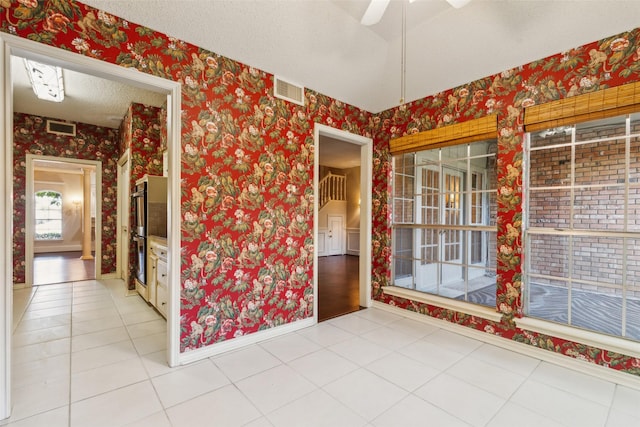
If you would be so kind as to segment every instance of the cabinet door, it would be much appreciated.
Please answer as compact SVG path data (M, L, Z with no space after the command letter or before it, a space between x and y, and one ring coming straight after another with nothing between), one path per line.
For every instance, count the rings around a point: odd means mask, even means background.
M149 300L148 298L149 303L155 306L157 305L156 302L157 294L156 290L157 286L157 268L158 258L154 255L150 255L148 258L148 280L147 285Z
M156 279L158 283L158 286L162 286L166 288L168 283L167 278L167 264L166 262L159 259L157 260L156 273L157 271L156 278Z

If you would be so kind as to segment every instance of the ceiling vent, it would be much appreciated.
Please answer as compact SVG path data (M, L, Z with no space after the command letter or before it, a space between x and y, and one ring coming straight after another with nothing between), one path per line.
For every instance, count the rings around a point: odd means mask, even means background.
M274 88L275 97L303 106L305 105L304 87L286 81L274 76Z
M72 123L63 122L50 120L47 120L47 132L53 134L61 135L66 136L76 136L76 125Z

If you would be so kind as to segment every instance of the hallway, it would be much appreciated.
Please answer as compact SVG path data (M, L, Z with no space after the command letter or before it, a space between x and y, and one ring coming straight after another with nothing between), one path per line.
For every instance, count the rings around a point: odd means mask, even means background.
M78 251L71 252L39 253L34 254L33 263L33 285L44 285L86 280L95 279L95 260L84 260L80 259L82 253Z
M359 257L347 255L318 257L318 321L324 321L342 315L360 310L359 301Z

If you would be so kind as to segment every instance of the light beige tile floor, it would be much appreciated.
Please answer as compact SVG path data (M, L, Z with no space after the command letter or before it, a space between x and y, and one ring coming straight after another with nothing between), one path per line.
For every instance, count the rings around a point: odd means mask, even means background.
M563 426L596 426L617 427L640 426L640 392L377 309L367 309L267 341L171 370L165 363L165 321L139 297L125 297L121 280L75 282L14 291L13 394L13 414L8 420L0 421L0 425L28 427L205 426L336 426Z

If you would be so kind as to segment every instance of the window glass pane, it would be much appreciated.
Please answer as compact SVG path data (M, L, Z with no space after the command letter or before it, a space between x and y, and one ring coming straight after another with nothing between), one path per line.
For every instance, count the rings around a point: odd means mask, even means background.
M582 141L605 138L609 138L626 134L626 115L580 123L576 125L576 141Z
M566 186L571 185L571 146L564 146L548 149L531 151L529 161L530 169L529 176L531 188L544 187Z
M444 162L451 163L456 163L451 161L456 159L460 159L464 162L467 160L465 160L468 156L468 147L467 143L462 145L455 145L447 147L442 148L441 153L441 157Z
M34 204L35 226L35 240L62 239L62 196L60 192L45 190L35 192Z
M624 228L624 201L625 189L622 185L621 186L605 187L575 188L574 193L575 199L574 206L573 227L579 229L602 230L615 230L622 231Z
M488 140L486 141L480 141L470 144L470 157L473 157L485 155L496 155L497 145L494 140Z
M530 235L529 242L529 274L552 276L560 278L569 278L568 260L569 252L569 238L565 236L553 235Z
M627 273L627 294L628 298L626 302L627 315L626 330L626 336L631 337L635 339L640 340L640 306L640 238L627 238L626 242L628 254Z
M555 145L570 144L572 140L572 127L567 126L565 127L555 128L541 131L530 134L530 147L533 148L543 147Z
M489 222L485 225L496 226L497 222L497 192L496 190L486 193L487 195L489 214Z
M529 223L531 227L560 228L569 228L570 224L570 220L571 192L569 188L535 190L532 188L529 193Z
M552 321L566 324L568 320L568 282L560 280L553 280L535 277L537 278L531 278L528 284L528 297L529 301L528 308L528 314L532 316Z
M432 264L438 261L439 257L438 250L438 243L439 231L432 229L423 229L419 230L421 245L421 251L420 258L422 264Z
M600 141L595 143L581 144L576 145L575 150L575 185L602 184L623 184L626 178L625 167L625 159L626 143L624 139Z
M640 231L640 187L634 186L629 189L629 194L627 226L629 231L636 232ZM637 261L640 263L640 260Z
M622 301L621 297L603 292L595 293L589 291L585 291L578 288L572 290L571 307L571 325L586 329L613 335L621 336L622 331ZM593 314L598 312L598 316Z
M476 302L495 306L496 231L466 230L462 227L496 225L497 175L495 152L497 147L497 141L493 140L426 151L416 152L413 173L409 173L403 161L403 170L399 171L400 160L394 159L393 202L393 248L394 284L446 297L467 300L470 292L486 292L494 294L476 298ZM435 228L404 229L394 226L401 223L405 224L428 225Z
M622 284L623 266L623 238L609 238L597 236L575 236L573 239L573 266L572 279L579 280L598 282L612 286L620 287ZM600 288L586 285L576 285L574 287L598 292L602 292Z
M629 183L636 184L640 183L640 135L630 137L629 158L630 156L629 175ZM636 126L640 127L640 120ZM640 132L640 128L638 131Z

